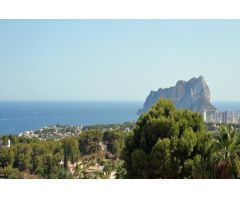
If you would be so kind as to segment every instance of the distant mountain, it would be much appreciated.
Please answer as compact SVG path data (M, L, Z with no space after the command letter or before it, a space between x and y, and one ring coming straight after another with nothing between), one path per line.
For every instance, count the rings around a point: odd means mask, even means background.
M138 114L141 114L148 111L150 107L156 103L159 99L164 98L172 100L175 104L177 108L183 108L188 109L193 111L202 112L204 109L211 110L215 111L216 109L210 102L210 90L208 86L205 81L203 76L198 77L200 78L192 78L191 80L187 81L183 81L181 80L177 82L176 86L164 89L158 89L158 91L151 91L146 100L144 104L142 109L139 109Z

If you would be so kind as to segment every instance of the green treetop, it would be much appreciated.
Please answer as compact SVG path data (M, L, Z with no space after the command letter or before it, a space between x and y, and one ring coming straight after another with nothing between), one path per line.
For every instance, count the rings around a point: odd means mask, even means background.
M128 137L126 142L126 146L122 153L122 157L125 161L125 165L128 178L201 178L210 177L213 173L208 169L211 161L211 137L206 132L204 123L200 114L184 110L177 110L172 102L167 100L162 99L157 102L149 111L148 113L142 115L137 122L133 134Z

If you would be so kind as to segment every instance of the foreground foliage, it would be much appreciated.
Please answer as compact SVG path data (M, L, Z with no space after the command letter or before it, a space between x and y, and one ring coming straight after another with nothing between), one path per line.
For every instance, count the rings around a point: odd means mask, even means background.
M124 139L126 134L115 132L104 133L106 137L103 138L103 133L98 130L90 130L92 131L87 131L78 136L70 136L58 141L51 140L43 141L36 139L27 139L22 137L12 136L9 137L5 136L2 139L6 141L11 138L12 144L10 148L6 147L0 148L0 178L108 178L116 174L118 169L120 169L123 164L118 158L119 153L121 152L125 141ZM121 175L124 172L120 171Z
M122 157L125 162L128 178L237 178L240 173L239 146L237 140L238 131L227 128L221 130L216 136L208 134L205 129L205 125L200 114L184 110L177 110L171 101L165 100L161 100L147 113L142 115L137 122L133 134L127 138L125 150L123 150Z

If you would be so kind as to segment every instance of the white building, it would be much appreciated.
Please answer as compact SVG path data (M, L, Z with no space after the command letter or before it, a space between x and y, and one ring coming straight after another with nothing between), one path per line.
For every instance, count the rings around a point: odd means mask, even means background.
M203 111L203 118L204 122L207 122L207 112L205 108Z
M7 146L9 149L11 145L11 141L9 139L8 142Z

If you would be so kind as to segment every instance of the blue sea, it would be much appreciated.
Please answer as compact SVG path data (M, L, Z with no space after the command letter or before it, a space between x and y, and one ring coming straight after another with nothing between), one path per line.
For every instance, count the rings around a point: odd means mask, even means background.
M64 125L83 125L104 124L121 123L135 120L139 117L136 114L137 110L142 106L143 102L113 102L107 101L103 102L89 101L0 101L0 134L18 134L24 131L29 130L33 130L41 128L47 126L59 124Z
M38 129L47 126L59 124L66 125L85 125L104 124L121 123L136 120L139 116L135 114L142 106L144 102L114 102L106 101L102 102L92 101L0 101L0 134L18 134L24 131ZM240 111L240 102L212 102L217 109L221 111Z

